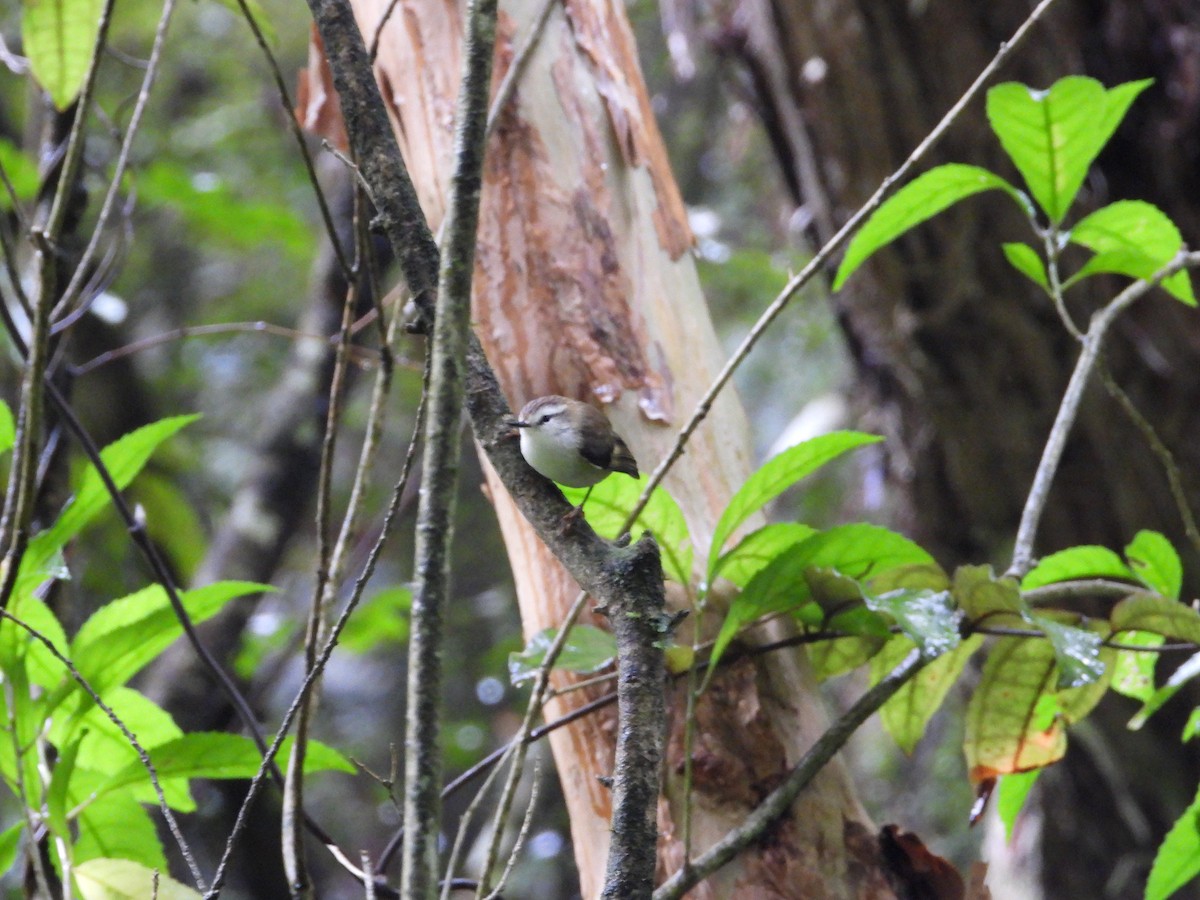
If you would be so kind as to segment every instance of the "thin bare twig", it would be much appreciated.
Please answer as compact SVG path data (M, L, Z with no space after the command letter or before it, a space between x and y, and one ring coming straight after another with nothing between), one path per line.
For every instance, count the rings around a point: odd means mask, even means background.
M58 302L54 312L54 318L59 318L70 311L89 272L91 264L120 190L134 139L138 131L153 85L158 73L167 30L176 0L164 0L162 12L157 26L149 60L133 111L121 145L111 181L91 236L68 285Z
M768 328L800 290L821 271L853 233L882 203L885 198L939 142L949 128L981 91L992 76L1023 42L1035 23L1040 20L1056 0L1041 0L1007 42L1002 43L997 52L959 99L897 169L883 180L875 192L785 287L759 318L719 373L696 406L692 416L681 430L672 448L651 474L632 514L635 519L648 502L651 494L682 454L689 439L708 414L716 398Z
M1033 544L1050 489L1069 434L1077 417L1084 391L1090 379L1109 328L1119 314L1167 277L1186 267L1200 265L1200 253L1181 250L1173 260L1158 270L1151 278L1134 282L1093 315L1083 340L1081 352L1059 407L1058 413L1047 440L1024 507L1014 547L1013 559L1005 575L1021 578L1034 566Z

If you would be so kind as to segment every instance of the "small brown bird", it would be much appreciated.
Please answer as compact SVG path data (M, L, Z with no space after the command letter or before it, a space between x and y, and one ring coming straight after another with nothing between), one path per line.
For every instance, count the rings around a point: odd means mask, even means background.
M520 445L523 456L533 469L556 483L573 487L588 487L586 501L592 487L613 472L621 472L635 478L640 477L637 464L624 441L615 433L606 417L597 409L586 403L556 395L548 395L529 401L509 424L520 430Z

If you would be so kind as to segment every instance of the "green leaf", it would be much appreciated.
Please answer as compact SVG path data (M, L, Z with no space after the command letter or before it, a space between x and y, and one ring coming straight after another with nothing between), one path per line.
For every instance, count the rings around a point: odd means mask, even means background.
M999 781L996 805L999 816L1005 828L1006 841L1011 841L1014 825L1027 797L1042 770L1035 769L1029 771L1004 775Z
M1193 740L1200 732L1200 707L1196 707L1191 712L1182 732L1181 741L1186 742Z
M53 525L32 538L22 563L18 584L18 591L28 581L36 582L43 567L109 503L109 496L97 471L89 463L73 499ZM164 419L138 429L119 439L101 451L101 458L118 489L123 489L129 485L161 444L199 416L185 415Z
M1112 578L1132 580L1134 576L1128 567L1115 552L1103 546L1081 545L1057 552L1043 558L1021 581L1021 590L1026 591L1052 583L1085 578Z
M611 664L616 657L616 642L612 634L590 625L576 625L571 628L554 668L585 674L595 673ZM513 685L534 678L557 634L556 629L545 629L532 636L522 652L510 654L508 668Z
M752 577L778 555L816 533L816 529L800 523L772 523L749 533L730 550L719 558L710 577L714 579L719 575L741 588L745 587Z
M686 522L678 505L663 488L657 487L630 531L631 537L636 541L646 529L653 533L660 547L664 572L667 577L683 585L689 584L692 576L693 551ZM598 534L610 540L617 538L628 515L634 508L649 478L644 474L639 479L611 477L594 486L584 510L587 521ZM589 489L561 486L564 496L573 504L579 504Z
M199 893L163 874L158 874L156 894L154 889L155 873L153 869L131 860L96 858L75 867L74 873L81 900L141 900L153 896L160 900L202 900Z
M67 815L69 803L68 791L75 766L79 748L79 740L77 739L60 748L60 754L52 772L46 794L46 803L50 828L59 839L69 842L71 835Z
M207 539L204 527L183 487L183 481L164 476L154 471L144 471L137 482L135 498L145 511L148 537L166 551L181 583L190 583L207 549Z
M1150 279L1156 272L1173 259L1184 245L1180 231L1168 216L1152 204L1144 201L1117 201L1091 213L1071 229L1070 238L1072 242L1091 249L1097 255L1091 259L1067 282L1066 287L1091 274L1114 273L1140 279ZM1163 280L1162 287L1187 305L1196 306L1188 271L1182 270Z
M190 733L148 751L160 778L193 778L232 779L251 778L258 772L262 758L255 744L249 739L239 735L211 732ZM341 753L320 742L309 740L305 756L305 772L334 771L353 773L357 770ZM148 775L139 761L127 765L104 783L98 794L105 794L143 781ZM279 751L279 758L288 758L293 739L287 738Z
M836 570L841 575L860 581L890 569L911 565L933 564L932 556L910 540L881 526L859 523L835 527L813 535L777 557L754 576L743 591L732 603L710 654L710 673L741 626L770 613L794 610L811 601L812 593L806 576L809 569L822 567Z
M964 745L969 777L975 785L999 776L1043 767L1059 760L1066 750L1065 722L1061 716L1044 714L1047 700L1055 706L1056 665L1054 651L1049 642L1006 637L997 639L984 665L979 683L968 704Z
M15 622L6 619L0 622L0 667L11 674L14 666L22 667L31 681L42 687L51 687L60 683L67 674L65 667L44 644ZM46 604L30 592L15 594L9 610L10 614L48 640L64 656L68 656L68 641L60 623Z
M881 717L884 727L905 753L911 754L924 733L928 723L955 683L970 657L983 643L983 635L971 635L951 650L928 663L920 672L900 689L882 708ZM872 661L871 684L877 683L905 659L917 645L906 635L896 635Z
M1112 672L1111 688L1120 694L1145 703L1152 697L1155 691L1155 681L1154 676L1158 655L1155 649L1164 642L1163 636L1147 632L1132 631L1123 633L1120 637L1121 644L1147 647L1146 653L1132 650L1117 650Z
M886 626L884 636L855 636L825 640L808 645L808 655L816 678L821 682L853 670L874 657L887 642ZM860 608L844 614L839 620L847 616L864 613L871 615L870 611ZM839 628L839 630L851 630L848 628Z
M1030 245L1020 242L1011 242L1002 244L1002 249L1008 262L1018 271L1046 291L1051 289L1043 260Z
M13 447L15 439L15 422L10 408L4 401L0 400L0 453L4 453L8 451Z
M952 593L957 604L964 612L971 623L978 623L987 618L999 615L1021 616L1023 605L1015 579L1005 577L997 578L990 566L961 566L954 572Z
M1145 700L1142 708L1131 719L1127 727L1131 730L1139 730L1148 719L1181 689L1200 674L1200 652L1192 656L1175 670L1164 685L1156 690Z
M1145 900L1165 900L1200 875L1200 790L1193 801L1171 828L1157 852L1149 876L1145 892Z
M1200 613L1186 604L1162 596L1140 593L1132 596L1116 604L1110 612L1111 632L1144 631L1172 638L1200 644Z
M266 244L281 249L296 262L312 257L313 243L312 231L295 210L283 202L254 201L237 195L218 178L210 174L202 179L173 162L159 161L142 169L137 180L138 197L147 206L166 206L177 212L193 230L209 244L244 250L255 250Z
M22 835L25 827L24 822L19 822L0 832L0 877L12 869L16 862Z
M80 674L102 695L108 688L122 684L153 659L182 634L182 627L163 588L157 584L105 605L85 621L72 642L71 656ZM232 599L274 589L268 585L230 581L211 584L181 594L180 599L195 624L212 617Z
M408 587L393 587L381 591L354 611L339 638L338 646L354 653L362 654L386 644L405 644L409 635L409 621L412 593Z
M78 818L79 837L73 848L74 861L81 863L94 859L113 859L130 860L165 873L169 871L163 847L159 839L153 816L131 794L111 793L86 804Z
M1038 204L1054 226L1060 224L1073 202L1094 159L1110 138L1132 102L1151 82L1147 80L1127 83L1108 91L1092 78L1071 76L1059 80L1048 90L1035 90L1017 83L1000 84L989 90L987 98L988 118L1004 149L1017 167Z
M1105 674L1106 668L1100 657L1102 636L1094 632L1062 623L1043 615L1032 614L1029 618L1046 636L1053 648L1058 668L1058 688L1074 688L1097 682Z
M40 182L36 164L16 145L4 138L0 138L0 165L8 177L18 201L28 201L36 196ZM0 190L0 210L7 211L13 207L8 190Z
M101 0L24 0L22 31L24 51L29 60L31 70L38 83L46 90L58 110L64 110L75 100L83 86L95 45L103 5Z
M825 464L851 449L880 441L880 437L859 432L839 431L820 436L789 448L770 459L754 472L731 499L715 527L706 569L707 580L711 582L717 563L725 544L734 531L748 518L786 490Z
M1182 566L1179 556L1167 538L1158 532L1147 530L1137 532L1132 542L1124 550L1135 577L1148 587L1167 598L1178 599L1182 588Z
M915 642L926 659L933 659L954 649L960 642L959 624L960 614L953 604L949 591L939 591L902 588L877 595L866 593L865 600L868 609L891 616L899 626L903 633Z
M63 706L52 718L49 733L50 738L56 746L62 746L85 731L79 743L78 765L99 775L110 775L138 760L137 752L124 734L90 698L81 692L76 692L74 701ZM106 692L105 701L144 748L154 748L180 737L184 734L168 713L139 692L125 687L115 687ZM185 779L159 779L167 800L173 809L190 812L196 808ZM144 789L135 789L134 798L156 803L158 799L147 780Z
M840 265L833 283L833 290L838 291L853 272L874 253L906 232L963 199L985 191L999 189L1011 196L1024 209L1028 208L1028 200L1012 185L1000 176L980 167L962 164L944 164L919 176L882 203L853 238Z

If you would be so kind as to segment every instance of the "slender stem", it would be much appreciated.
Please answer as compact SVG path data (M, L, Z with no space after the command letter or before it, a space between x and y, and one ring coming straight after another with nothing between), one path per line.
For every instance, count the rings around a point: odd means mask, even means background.
M348 284L355 280L351 265L344 252L326 197L316 173L314 162L298 120L279 65L265 38L257 21L248 6L246 0L237 0L237 4L249 26L260 49L267 61L281 104L283 115L296 142L317 202L322 221L343 276Z
M55 309L55 318L68 314L88 276L92 261L114 206L123 181L133 141L138 131L158 71L167 30L175 5L175 0L165 0L156 30L149 60L139 93L120 149L110 184L87 246L67 287L64 291Z
M418 507L414 598L411 610L406 725L404 836L402 851L402 894L415 900L436 896L437 850L441 777L441 666L443 610L449 598L449 562L461 446L462 413L465 401L466 357L470 331L470 304L482 179L487 109L497 17L497 0L474 0L468 5L463 75L459 93L455 147L456 166L451 185L433 328L423 484Z
M696 406L691 417L679 433L672 448L652 473L631 515L634 519L644 508L652 493L682 454L689 439L708 414L716 398L768 328L800 290L821 271L864 220L878 208L894 186L901 182L941 139L967 106L982 90L991 77L1022 43L1036 22L1041 19L1056 0L1041 0L1007 42L1002 43L997 52L959 99L897 169L883 180L875 192L785 287L759 318L721 370Z
M46 636L6 610L0 610L0 617L10 621L25 631L36 640L59 662L64 666L71 677L118 729L133 748L146 771L158 799L161 811L198 888L202 891L206 890L204 878L168 804L159 779L157 770L148 752L110 706L106 704L68 658L62 654ZM18 780L23 769L18 753L16 769ZM5 684L7 690L8 684L7 678Z
M1200 252L1180 251L1173 260L1159 270L1149 279L1134 282L1093 315L1083 340L1081 352L1059 407L1058 413L1047 440L1025 504L1017 534L1012 561L1005 575L1021 578L1035 565L1033 547L1037 531L1067 439L1077 417L1084 392L1094 369L1109 328L1119 314L1163 280L1186 266L1200 265Z

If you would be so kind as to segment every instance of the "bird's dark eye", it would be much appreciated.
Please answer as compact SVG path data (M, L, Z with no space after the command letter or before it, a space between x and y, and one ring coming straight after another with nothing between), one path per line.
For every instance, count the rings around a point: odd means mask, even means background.
M546 424L551 420L552 416L551 414L544 414L540 419L540 424Z

